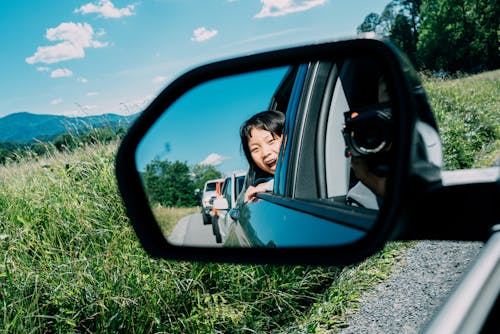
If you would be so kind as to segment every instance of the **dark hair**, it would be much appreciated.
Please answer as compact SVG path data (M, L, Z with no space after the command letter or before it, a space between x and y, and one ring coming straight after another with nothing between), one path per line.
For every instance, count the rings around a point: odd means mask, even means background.
M242 124L240 128L240 135L242 148L251 170L255 171L256 175L256 178L270 176L258 168L253 160L248 143L248 140L251 136L251 132L253 128L270 131L273 136L279 136L283 135L285 120L285 114L279 111L267 110L256 114L251 117Z

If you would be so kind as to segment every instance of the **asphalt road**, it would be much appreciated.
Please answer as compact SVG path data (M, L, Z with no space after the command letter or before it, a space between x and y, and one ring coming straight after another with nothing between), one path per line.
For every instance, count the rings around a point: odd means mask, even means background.
M216 243L215 237L213 233L211 224L204 225L201 213L195 213L181 219L174 228L172 232L167 239L170 243L181 246L210 247L221 247L221 245Z

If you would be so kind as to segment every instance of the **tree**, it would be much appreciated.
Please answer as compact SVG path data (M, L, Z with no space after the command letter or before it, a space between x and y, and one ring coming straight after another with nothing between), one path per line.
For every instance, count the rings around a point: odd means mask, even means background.
M406 53L418 69L442 70L450 72L462 71L467 72L475 72L487 69L497 69L500 65L499 41L500 23L500 0L391 0L380 15L371 12L358 28L358 32L365 32L372 31L378 34L389 38Z
M416 57L416 47L417 41L413 32L410 19L406 16L402 14L398 14L395 19L392 27L390 37L391 41L395 43L400 49L404 51L415 66L416 66L417 62Z
M379 23L380 16L378 14L374 13L369 13L365 18L362 24L357 27L357 32L360 33L372 32L376 32L378 27Z
M173 162L166 160L154 160L146 166L146 170L142 175L148 197L152 204L159 204L170 207L187 207L196 206L198 203L194 190L195 188L188 165L184 162L177 161Z
M394 22L391 31L390 38L404 51L415 66L419 66L416 54L417 46L419 35L418 29L420 21L420 9L422 4L422 0L393 0L393 7L399 9L395 15Z
M498 68L499 64L498 39L498 31L500 31L500 4L499 0L423 0L420 13L419 40L417 44L417 54L425 68L433 70L444 70L452 72L462 71L471 72L486 68L493 69Z
M358 33L363 32L368 32L372 31L379 35L384 36L390 39L401 49L407 54L414 64L416 64L415 54L418 37L417 28L419 20L418 15L419 9L421 4L421 0L391 0L386 6L381 14L371 13L367 16L361 25L357 29Z
M390 37L396 16L398 15L399 9L398 0L393 0L386 5L382 13L381 13L379 22L378 33L386 37Z
M206 181L214 179L222 178L222 173L218 170L212 165L198 164L193 167L192 172L194 184L196 189L202 190Z

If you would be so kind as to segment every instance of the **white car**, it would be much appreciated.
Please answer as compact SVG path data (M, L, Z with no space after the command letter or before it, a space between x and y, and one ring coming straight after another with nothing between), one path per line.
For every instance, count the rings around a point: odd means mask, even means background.
M203 224L211 224L211 215L213 199L217 196L217 184L221 185L224 180L223 177L219 179L214 179L206 181L204 187L202 195L202 209L201 211L203 219Z
M233 172L230 176L226 177L222 186L221 196L214 199L213 206L216 212L212 218L212 225L214 234L218 243L224 243L230 225L233 221L229 211L235 207L238 197L244 188L246 172Z

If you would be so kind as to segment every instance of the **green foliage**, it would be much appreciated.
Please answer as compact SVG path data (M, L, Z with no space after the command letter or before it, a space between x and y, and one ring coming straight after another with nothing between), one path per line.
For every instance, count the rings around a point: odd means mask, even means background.
M499 43L498 34L500 30L500 0L391 0L380 16L371 12L358 28L358 32L372 31L388 37L406 53L416 67L433 71L458 72L477 72L489 69L497 69L500 65Z
M68 131L61 134L50 140L25 143L0 142L0 165L10 161L19 161L26 157L35 156L42 157L46 155L50 155L54 150L63 151L71 151L75 149L86 145L100 143L108 143L123 137L128 129L123 126L116 126L112 127L90 127L76 131Z
M109 127L104 127L100 128L90 128L85 131L80 131L77 133L70 131L64 133L58 136L53 140L53 144L57 150L61 151L68 150L72 150L76 148L84 145L100 143L108 143L122 137L126 133L127 129L124 127L113 128Z
M0 167L0 248L2 255L0 262L0 331L8 333L40 332L45 333L102 333L109 332L138 333L154 333L158 332L181 333L238 332L245 328L266 332L290 322L294 315L304 311L315 301L338 274L339 268L247 266L160 261L148 257L140 247L127 219L116 187L114 175L114 155L116 144L105 146L97 145L75 150L72 154L55 152L45 161L27 160Z
M406 53L410 60L416 65L416 46L418 39L418 35L419 13L422 0L392 0L386 6L381 14L371 13L366 16L364 21L357 29L358 33L363 32L374 32L378 34L389 38Z
M378 26L379 28L380 16L376 13L371 13L366 16L364 20L357 28L357 32L360 33L373 32L377 32Z
M194 179L195 187L198 189L203 190L206 181L214 179L222 178L222 173L215 167L211 165L202 164L198 164L193 167L192 173Z
M489 161L485 164L493 164L495 159L500 159L498 148L498 144L500 140L500 70L452 80L443 80L430 77L424 77L424 83L438 122L443 143L444 165L446 169L458 169L471 168L483 161Z
M167 207L188 207L195 206L199 203L195 193L195 185L191 177L191 173L189 167L186 163L178 161L170 162L167 160L154 160L146 166L146 170L142 174L143 181L149 198L151 203L157 203Z
M402 14L398 14L395 19L393 26L391 30L391 40L403 50L405 51L412 63L416 64L416 42L417 44L416 32L412 29L410 20L407 16Z
M211 165L203 165L199 164L190 169L187 163L178 161L172 162L165 160L154 160L146 166L146 170L142 172L142 178L150 201L153 205L158 204L165 207L178 207L176 208L198 206L200 199L199 194L196 189L202 190L206 181L222 177L222 173L215 167Z
M53 150L45 156L26 156L18 162L8 161L0 170L0 333L191 333L292 332L311 333L334 331L344 326L348 315L359 307L360 295L388 277L393 264L399 261L409 244L388 244L384 250L363 262L347 267L268 266L193 263L165 261L149 258L140 247L127 219L115 182L114 166L115 143L87 145L63 152ZM453 80L425 79L425 85L438 116L439 125L444 138L446 164L448 168L472 162L473 166L498 156L499 107L499 71ZM173 170L186 171L181 163ZM464 150L457 155L450 149Z

